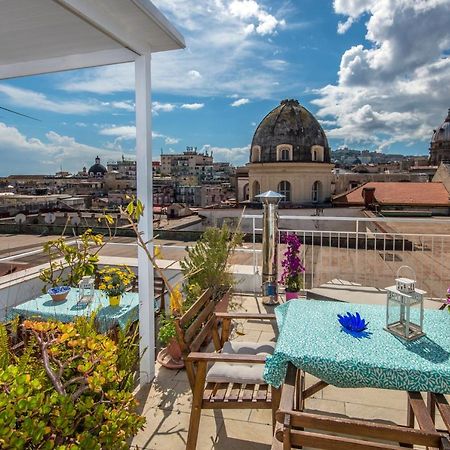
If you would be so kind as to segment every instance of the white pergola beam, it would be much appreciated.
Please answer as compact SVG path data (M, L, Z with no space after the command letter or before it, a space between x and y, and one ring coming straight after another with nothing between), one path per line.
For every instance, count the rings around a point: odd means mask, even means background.
M84 68L108 65L134 61L136 58L136 54L125 48L118 48L116 49L77 54L40 60L34 60L12 64L4 65L0 65L0 79L5 79L49 73Z
M150 42L153 41L151 47L153 53L159 51L164 50L184 48L184 39L178 32L149 0L130 0L137 8L130 8L129 4L120 0L52 0L69 10L123 46L140 55L148 52ZM140 33L136 33L136 28L131 25L150 19L154 26L150 28L142 27ZM151 39L156 37L160 39Z
M153 213L152 182L152 143L151 120L151 53L149 52L137 58L135 62L136 125L137 188L137 197L144 205L144 211L139 223L139 230L145 242L149 242L148 248L153 255L153 243L148 241L153 240ZM139 299L139 320L141 361L140 366L140 383L142 387L151 381L155 374L154 296L154 276L153 267L144 250L139 246L138 251Z

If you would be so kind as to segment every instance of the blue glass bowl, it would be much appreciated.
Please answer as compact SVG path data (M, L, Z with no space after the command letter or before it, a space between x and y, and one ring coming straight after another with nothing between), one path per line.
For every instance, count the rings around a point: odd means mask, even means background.
M357 311L354 315L348 311L346 315L342 315L338 314L338 320L342 327L348 331L357 332L361 332L367 329L368 323L362 318Z

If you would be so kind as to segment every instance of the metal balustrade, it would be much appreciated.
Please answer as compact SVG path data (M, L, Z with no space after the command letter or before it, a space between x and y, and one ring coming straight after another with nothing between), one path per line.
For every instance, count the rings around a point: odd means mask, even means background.
M427 297L438 299L445 297L450 279L450 221L444 219L422 218L393 218L377 217L371 218L307 216L280 216L279 232L280 243L279 250L279 262L286 247L281 242L281 236L286 233L297 233L303 243L302 254L306 271L303 275L305 290L319 287L327 283L327 287L341 284L358 285L380 289L392 285L398 268L403 265L411 266L415 271L419 287L427 291ZM243 218L252 221L254 249L254 269L256 274L261 261L256 246L257 236L263 230L255 224L262 219L259 215L247 215ZM400 228L425 228L430 225L448 227L449 234L430 232L402 232ZM339 230L344 223L348 230ZM288 226L295 221L295 227Z

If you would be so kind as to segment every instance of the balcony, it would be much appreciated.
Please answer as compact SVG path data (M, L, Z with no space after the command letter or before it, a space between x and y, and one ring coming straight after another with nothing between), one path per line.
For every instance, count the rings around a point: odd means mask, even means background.
M426 308L439 309L447 289L448 258L450 233L450 222L445 219L409 219L351 216L335 217L280 214L280 234L296 233L304 243L302 249L305 266L304 285L308 299L368 304L384 304L386 296L385 287L391 285L399 268L406 264L416 271L417 286L427 291ZM150 449L163 446L179 449L185 448L192 400L191 390L184 370L170 371L156 363L155 378L151 384L135 390L135 394L140 403L139 410L147 419L147 426L134 437L131 448ZM330 386L307 399L305 407L309 411L321 411L331 415L371 420L380 419L385 423L407 424L407 392L375 389L344 389ZM209 410L202 413L198 449L234 448L245 449L270 449L272 439L271 410ZM45 265L40 246L47 238L28 236L0 236L0 262L5 266L14 265L16 271L0 278L0 294L3 317L9 308L38 294L42 286L36 276ZM244 215L242 227L246 234L246 241L234 255L231 264L237 282L233 302L236 310L261 313L272 312L273 308L264 305L259 295L261 283L261 215ZM112 265L127 264L138 272L137 249L133 239L124 237L115 239L103 248L100 258L100 265ZM235 321L231 340L238 341L264 342L277 340L276 327L255 320ZM180 276L179 261L185 256L186 241L158 241L154 244L162 250L159 263L167 277L174 283ZM306 382L307 387L318 381L307 375ZM435 426L439 429L446 429L439 417ZM279 243L278 251L280 256L284 251L284 244Z

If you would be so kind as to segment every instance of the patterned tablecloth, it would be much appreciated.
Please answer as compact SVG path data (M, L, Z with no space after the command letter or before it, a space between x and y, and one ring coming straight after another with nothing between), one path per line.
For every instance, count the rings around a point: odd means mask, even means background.
M279 331L279 335L274 354L267 359L263 378L270 384L276 387L281 385L285 377L288 361L296 366L330 384L340 387L367 387L440 393L450 394L450 314L446 311L425 310L424 327L425 336L411 342L406 342L384 330L386 315L386 307L375 305L363 305L321 301L303 300L293 300L275 308ZM360 313L368 322L368 337L356 338L342 330L337 318L337 314L344 314L348 311Z
M11 319L19 315L26 318L52 319L64 322L71 322L78 316L89 316L92 312L96 311L100 331L104 332L117 324L123 329L128 323L139 319L139 298L137 293L128 292L123 294L120 305L116 307L110 307L108 297L101 291L96 290L93 301L89 305L78 304L78 289L72 288L65 301L59 302L53 301L49 294L45 294L12 308L7 315L7 319Z

